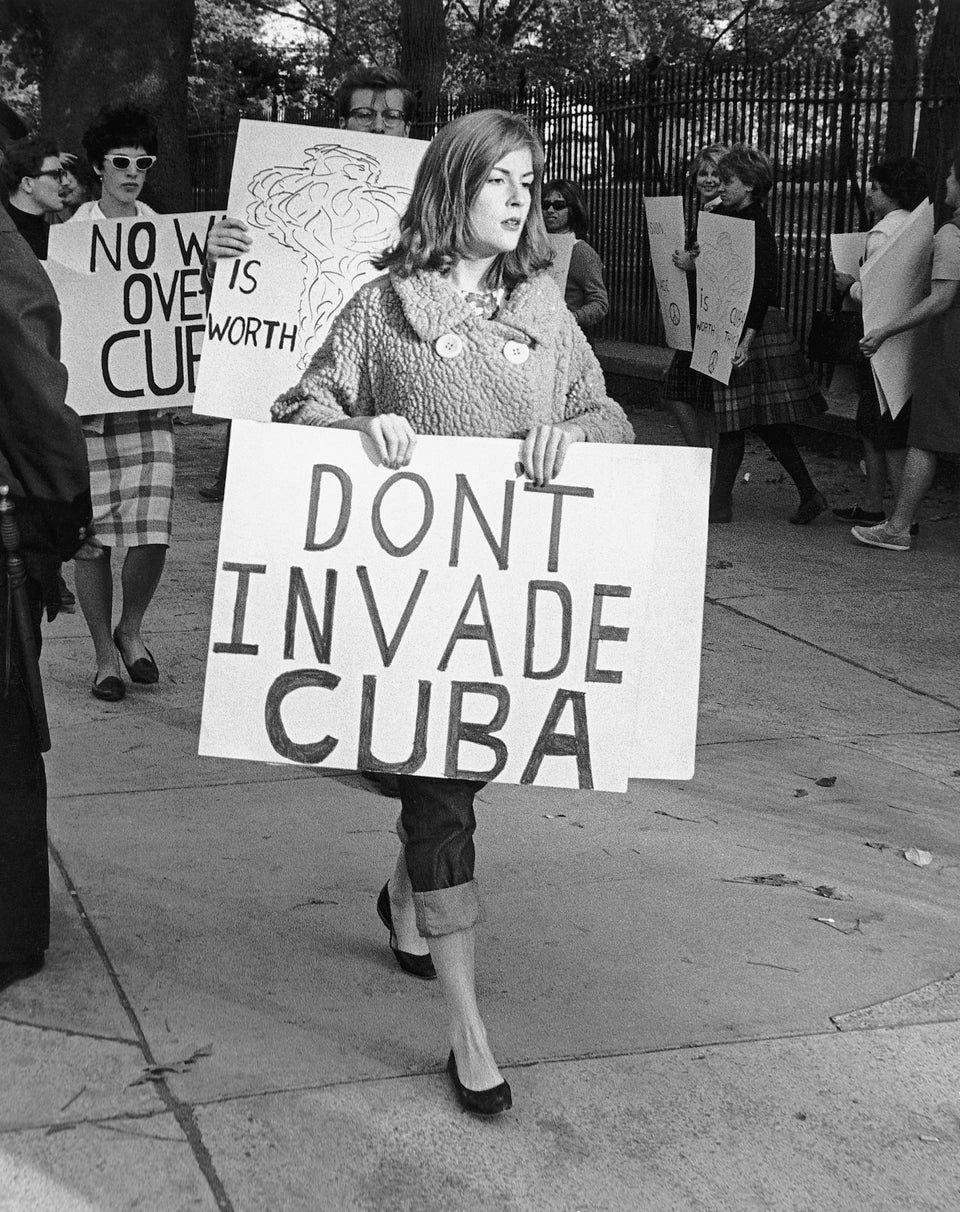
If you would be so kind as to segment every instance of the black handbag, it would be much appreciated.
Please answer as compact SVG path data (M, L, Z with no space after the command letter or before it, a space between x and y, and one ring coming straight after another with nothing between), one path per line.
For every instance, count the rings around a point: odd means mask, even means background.
M854 363L859 358L859 342L863 334L862 317L860 311L818 310L813 315L807 342L807 356L811 361L833 365Z

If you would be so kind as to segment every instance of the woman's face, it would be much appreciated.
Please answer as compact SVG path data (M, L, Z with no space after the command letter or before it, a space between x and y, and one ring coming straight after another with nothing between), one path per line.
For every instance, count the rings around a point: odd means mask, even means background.
M699 197L701 205L711 201L720 194L720 180L717 170L716 161L705 157L698 166L695 178L695 184Z
M471 260L491 258L516 249L530 209L534 173L532 156L529 148L519 148L503 156L492 169L470 208L469 221L473 236L473 246L463 253Z
M872 214L877 218L881 218L899 208L899 203L884 192L883 188L871 179L867 192L867 205Z
M747 186L736 174L728 173L721 178L720 195L724 208L731 211L737 211L745 209L752 200L752 186Z
M955 209L960 207L960 183L952 166L946 180L946 204Z
M111 205L132 212L134 205L144 186L147 169L137 169L135 160L148 155L142 146L111 147L104 158L101 173L103 199L107 199ZM126 158L126 167L118 167L113 161L114 157Z
M570 231L570 215L568 206L562 194L553 189L543 195L542 204L544 225L548 233L556 234Z

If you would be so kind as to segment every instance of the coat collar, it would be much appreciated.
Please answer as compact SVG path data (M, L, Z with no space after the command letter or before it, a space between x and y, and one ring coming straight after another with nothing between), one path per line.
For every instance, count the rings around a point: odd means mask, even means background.
M432 342L447 333L478 323L475 313L462 295L451 286L445 276L436 271L421 271L409 277L390 276L391 286L399 299L408 323L422 340ZM548 345L553 344L565 307L558 290L547 273L542 273L516 286L493 322L518 332L530 343Z

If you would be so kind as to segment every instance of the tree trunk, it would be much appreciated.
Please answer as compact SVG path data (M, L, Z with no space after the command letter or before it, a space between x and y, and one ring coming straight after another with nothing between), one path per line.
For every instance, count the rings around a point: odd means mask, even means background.
M889 77L889 99L884 148L885 159L910 156L913 150L917 84L918 80L918 59L916 21L919 0L886 0L889 19L888 27L891 44L891 57Z
M937 13L925 73L925 100L921 108L916 155L927 171L931 187L931 196L938 206L943 203L949 153L956 144L960 133L960 82L957 75L957 49L960 44L960 4L955 0L941 0Z
M428 139L433 136L435 116L447 60L447 40L443 0L400 0L400 35L401 45L400 68L410 81L418 97L417 124Z
M36 0L34 11L40 23L42 58L40 90L42 130L59 140L65 150L80 152L82 135L102 106L130 101L154 112L159 130L158 162L150 172L144 198L161 212L189 211L192 205L187 133L187 81L195 7L194 0L129 0L108 4L102 0Z

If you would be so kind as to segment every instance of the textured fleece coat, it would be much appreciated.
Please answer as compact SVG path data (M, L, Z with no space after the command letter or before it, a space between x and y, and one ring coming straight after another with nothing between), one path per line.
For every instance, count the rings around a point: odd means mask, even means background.
M580 424L588 441L633 443L635 435L620 406L607 397L599 364L553 282L543 273L515 287L493 321L479 318L466 300L439 272L421 272L405 279L387 274L363 286L338 315L327 338L298 384L279 398L271 410L274 420L325 426L345 417L389 412L404 416L417 434L522 438L532 426L571 420Z

